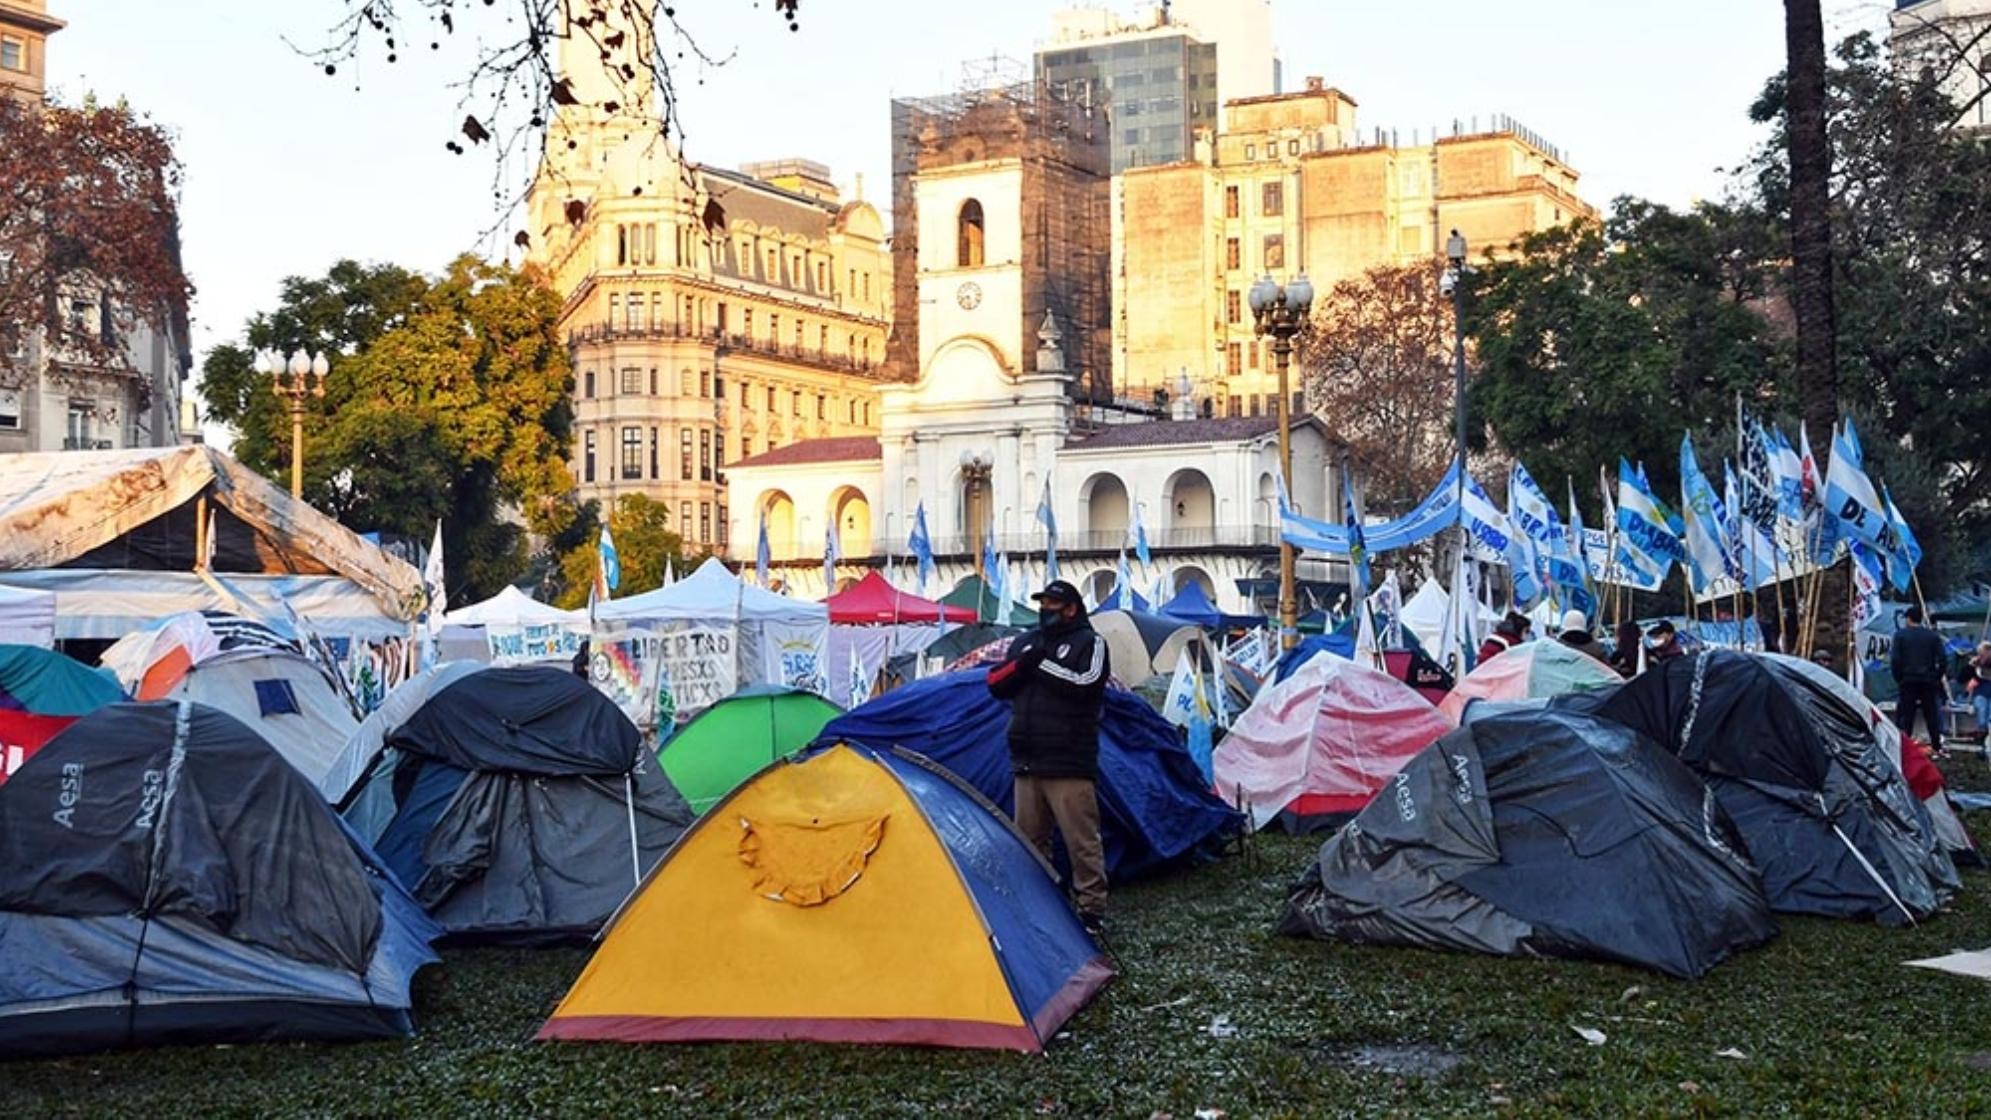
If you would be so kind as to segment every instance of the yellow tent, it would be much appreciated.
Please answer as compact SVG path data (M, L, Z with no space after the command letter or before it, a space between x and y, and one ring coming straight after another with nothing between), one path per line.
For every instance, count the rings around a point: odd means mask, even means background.
M597 952L538 1038L632 1041L773 1040L891 1043L1036 1050L1111 977L1111 968L1081 928L1047 868L1004 816L956 779L916 756L839 746L803 760L782 760L765 769L698 821L611 922Z

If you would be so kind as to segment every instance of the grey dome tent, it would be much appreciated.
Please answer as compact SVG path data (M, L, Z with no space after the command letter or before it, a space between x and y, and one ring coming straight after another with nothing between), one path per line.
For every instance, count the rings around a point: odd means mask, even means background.
M1574 712L1550 709L1490 715L1448 734L1414 757L1322 852L1290 892L1279 930L1288 935L1490 953L1609 959L1685 978L1700 977L1725 957L1773 937L1776 929L1755 870L1741 852L1733 827L1695 776L1652 742L1622 726Z
M1953 863L1938 839L1926 808L1914 796L1897 765L1882 753L1865 713L1855 709L1791 658L1717 650L1662 662L1591 705L1593 711L1649 736L1702 776L1736 824L1762 876L1770 902L1779 911L1842 917L1871 917L1886 923L1912 922L1935 912L1960 884Z
M184 700L107 706L78 720L31 758L0 791L0 1054L71 1053L146 1043L392 1038L412 1033L409 984L420 967L437 961L429 943L442 932L295 770L268 743L226 713Z
M367 720L332 770L326 793L453 938L534 943L592 936L694 818L633 725L611 699L561 667L473 668L450 664L403 685L415 692L403 701L399 689L382 708L388 718ZM346 775L359 775L348 789L335 785Z

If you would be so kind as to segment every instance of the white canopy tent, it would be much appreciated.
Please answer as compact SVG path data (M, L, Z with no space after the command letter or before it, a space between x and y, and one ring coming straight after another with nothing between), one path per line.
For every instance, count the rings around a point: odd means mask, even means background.
M465 627L547 625L566 625L587 626L587 616L585 610L565 610L541 602L515 587L507 586L491 598L447 612L443 619L445 627L456 626Z
M56 635L57 601L53 593L32 589L0 586L0 644L15 644L51 648Z
M570 659L588 630L588 619L585 610L564 610L541 602L515 587L507 586L491 598L445 613L439 639L443 660L503 661L507 663ZM526 630L545 630L546 641L529 643L519 640L517 650L541 650L510 657L494 657L492 636L507 632L522 639Z
M614 626L722 640L732 652L731 664L717 666L718 680L711 686L725 694L752 684L771 684L829 693L825 671L830 612L824 604L793 599L744 583L715 558L710 558L691 574L664 588L597 604L595 614L597 632ZM683 688L693 676L705 677L705 669L688 665L673 678L674 687ZM667 655L666 662L698 656L695 641L682 653Z

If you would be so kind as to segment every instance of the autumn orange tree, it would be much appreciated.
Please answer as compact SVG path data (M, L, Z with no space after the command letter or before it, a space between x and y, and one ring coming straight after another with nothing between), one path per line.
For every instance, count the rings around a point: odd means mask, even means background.
M1312 321L1297 346L1306 404L1347 447L1351 465L1362 482L1365 503L1372 511L1404 510L1421 498L1446 470L1453 453L1454 376L1452 363L1453 317L1450 301L1438 288L1443 262L1436 261L1382 267L1337 283L1317 300Z
M0 311L0 355L19 353L25 340L39 332L48 348L69 361L114 368L125 364L122 334L137 323L183 312L193 291L180 262L177 201L181 170L166 132L125 105L40 105L0 97L0 146L6 172L0 174ZM93 312L79 316L70 313L77 301L88 301ZM11 372L0 361L0 379Z

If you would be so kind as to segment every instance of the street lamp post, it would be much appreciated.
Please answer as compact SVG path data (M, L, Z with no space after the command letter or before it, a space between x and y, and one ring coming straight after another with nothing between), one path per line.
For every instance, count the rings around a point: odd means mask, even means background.
M1257 335L1270 336L1269 348L1273 354L1277 376L1279 457L1281 476L1288 489L1292 483L1291 436L1291 394L1289 386L1289 369L1293 337L1306 326L1314 293L1310 282L1303 272L1283 287L1266 274L1250 288L1248 297ZM1294 550L1280 533L1280 615L1282 648L1289 649L1297 644L1297 604Z
M1455 229L1450 232L1446 247L1446 254L1450 265L1443 286L1447 288L1453 303L1455 331L1455 422L1456 454L1460 467L1460 486L1462 497L1464 482L1464 467L1467 450L1466 389L1467 374L1463 322L1463 282L1466 271L1467 242L1460 232Z
M308 354L301 347L286 357L276 350L263 350L257 354L255 369L271 378L276 392L288 400L292 426L291 455L291 491L293 498L301 500L303 457L303 421L305 401L310 398L322 398L329 365L324 353Z

